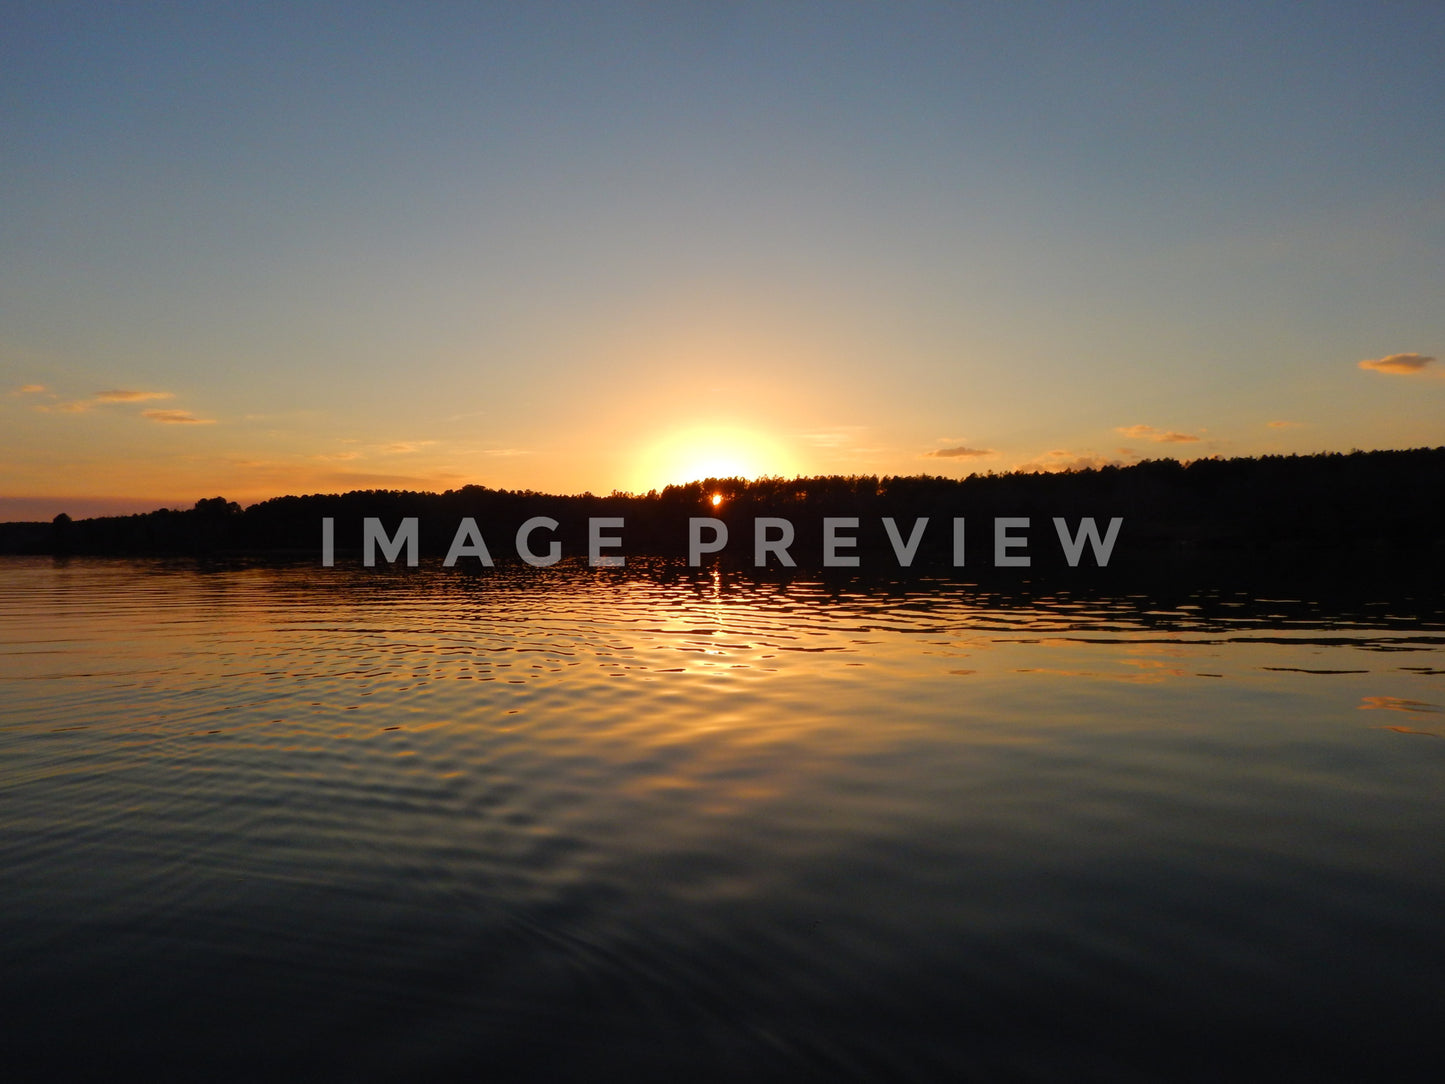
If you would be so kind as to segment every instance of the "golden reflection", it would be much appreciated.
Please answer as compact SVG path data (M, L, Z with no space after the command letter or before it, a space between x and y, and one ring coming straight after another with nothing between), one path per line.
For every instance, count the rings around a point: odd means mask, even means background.
M1012 673L1021 674L1044 674L1072 678L1088 678L1132 684L1157 684L1163 682L1166 676L1183 676L1182 672L1162 673L1157 672L1147 673L1116 673L1077 669L1045 668L1015 668Z
M1388 696L1364 696L1359 706L1359 710L1387 710L1417 713L1439 713L1443 710L1437 705L1422 701Z

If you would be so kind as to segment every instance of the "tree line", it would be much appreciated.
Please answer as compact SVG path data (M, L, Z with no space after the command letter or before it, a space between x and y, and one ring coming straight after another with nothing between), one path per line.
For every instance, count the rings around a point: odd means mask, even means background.
M243 507L222 497L204 499L187 509L163 509L136 515L0 524L0 554L235 556L320 559L322 519L332 519L337 557L348 560L360 554L364 520L379 519L389 532L408 516L417 518L422 556L444 556L462 520L470 516L502 556L519 526L536 516L555 518L564 556L586 555L589 518L622 518L625 555L686 555L689 518L710 517L726 523L736 550L714 558L750 566L752 525L759 516L787 518L796 528L795 552L801 565L821 551L824 518L857 517L855 552L863 565L896 562L885 519L906 537L919 519L927 519L914 564L919 569L956 567L952 520L965 519L969 544L966 567L985 570L990 564L992 520L999 517L1027 520L1041 543L1053 537L1056 516L1076 528L1084 516L1095 519L1102 530L1114 516L1123 520L1110 566L1117 569L1191 559L1263 560L1362 567L1373 562L1428 562L1437 569L1445 556L1445 448L1197 460L1186 464L1170 459L1050 474L1026 473L975 474L961 479L932 476L839 476L706 479L640 494L563 495L471 485L440 493L384 489L279 497ZM1062 563L1056 543L1033 547L1041 569Z

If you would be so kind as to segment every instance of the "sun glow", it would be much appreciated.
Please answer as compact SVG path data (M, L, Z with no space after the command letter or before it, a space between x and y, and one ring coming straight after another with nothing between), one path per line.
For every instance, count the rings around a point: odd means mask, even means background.
M715 478L755 478L768 475L789 475L797 472L793 459L778 442L748 430L729 428L710 427L684 430L669 434L644 449L638 458L636 487L642 490ZM721 502L721 494L713 496L714 506Z

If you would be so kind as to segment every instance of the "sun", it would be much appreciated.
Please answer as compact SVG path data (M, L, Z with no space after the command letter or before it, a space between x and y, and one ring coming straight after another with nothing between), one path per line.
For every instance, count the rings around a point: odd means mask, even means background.
M713 493L710 498L710 502L714 508L719 507L723 501L723 496L719 493Z
M643 449L638 458L636 470L638 489L643 490L710 479L754 477L795 474L794 459L778 441L753 431L739 428L713 426L684 429L667 434ZM714 506L721 503L721 494L713 497Z

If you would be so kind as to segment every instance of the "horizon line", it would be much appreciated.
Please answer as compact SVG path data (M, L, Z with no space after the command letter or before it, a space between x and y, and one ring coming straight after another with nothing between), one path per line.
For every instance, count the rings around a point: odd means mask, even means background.
M669 490L712 484L870 479L876 480L917 479L961 483L973 478L1084 474L1107 470L1127 470L1153 463L1175 462L1185 469L1197 462L1222 461L1325 458L1339 456L1445 451L1445 445L1424 445L1410 448L1372 449L1351 448L1348 452L1274 453L1228 457L1217 454L1186 459L1169 455L1127 463L1111 463L1054 470L975 471L957 476L924 473L910 474L812 474L705 477L641 491L615 489L609 492L552 493L528 488L495 488L478 482L439 490L378 488L323 492L274 494L243 504L220 495L198 498L194 501L158 502L153 498L92 495L56 495L0 496L0 523L47 523L62 513L74 520L145 515L163 511L192 511L199 502L220 499L237 504L244 510L273 500L347 496L354 494L376 493L443 496L473 487L495 493L519 494L563 500L590 498L601 499L638 499L662 494ZM57 510L36 518L13 516L10 511L15 506ZM91 514L72 515L62 504L79 505L77 511Z

